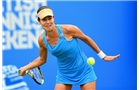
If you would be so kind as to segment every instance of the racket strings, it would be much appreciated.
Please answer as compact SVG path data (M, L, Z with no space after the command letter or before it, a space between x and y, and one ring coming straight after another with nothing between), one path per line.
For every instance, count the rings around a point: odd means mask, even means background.
M39 84L43 84L44 82L44 78L41 72L40 68L34 68L33 70L32 68L33 76L33 77L37 83L38 82Z

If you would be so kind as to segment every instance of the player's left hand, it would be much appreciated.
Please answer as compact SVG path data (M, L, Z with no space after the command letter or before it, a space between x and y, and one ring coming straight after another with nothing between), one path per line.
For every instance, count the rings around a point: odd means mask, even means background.
M119 53L118 55L114 56L105 56L103 59L106 61L111 61L121 56L120 55Z

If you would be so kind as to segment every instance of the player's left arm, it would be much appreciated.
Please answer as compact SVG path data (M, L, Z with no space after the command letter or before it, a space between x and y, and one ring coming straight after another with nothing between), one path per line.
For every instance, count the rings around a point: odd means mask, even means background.
M86 35L77 27L72 25L70 29L69 27L69 30L68 30L72 37L74 38L78 38L85 42L87 44L98 54L102 51L100 49L94 41L94 40L90 38L90 37ZM119 54L115 56L104 56L104 58L103 59L108 61L113 60L116 58L118 58L120 55Z

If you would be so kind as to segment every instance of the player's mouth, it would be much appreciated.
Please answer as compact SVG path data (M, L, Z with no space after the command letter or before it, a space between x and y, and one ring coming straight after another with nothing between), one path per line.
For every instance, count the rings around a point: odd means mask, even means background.
M51 23L50 25L46 25L47 28L51 27Z

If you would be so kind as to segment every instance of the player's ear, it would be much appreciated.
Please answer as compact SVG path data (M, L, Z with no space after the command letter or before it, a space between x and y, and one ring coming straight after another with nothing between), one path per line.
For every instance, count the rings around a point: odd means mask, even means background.
M53 16L52 16L53 18L55 17Z
M40 25L40 18L38 16L37 20L39 23Z

